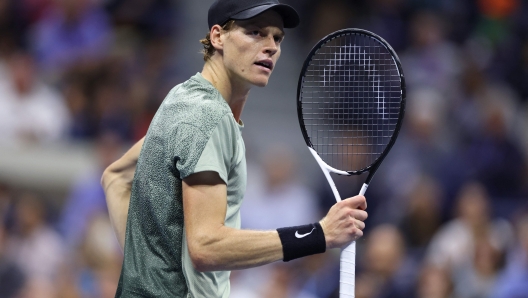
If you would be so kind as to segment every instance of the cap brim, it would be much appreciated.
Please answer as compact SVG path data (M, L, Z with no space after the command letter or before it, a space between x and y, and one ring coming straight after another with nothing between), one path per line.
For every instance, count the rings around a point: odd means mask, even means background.
M284 28L294 28L298 26L300 22L300 18L296 10L290 6L285 4L268 4L254 7L243 11L231 17L231 19L238 20L243 20L252 18L266 11L271 9L275 11L280 14L283 20Z

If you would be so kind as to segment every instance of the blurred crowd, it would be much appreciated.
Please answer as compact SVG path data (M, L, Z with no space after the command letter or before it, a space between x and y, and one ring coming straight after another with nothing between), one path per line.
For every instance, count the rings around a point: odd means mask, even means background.
M168 0L117 0L107 1L85 0L1 0L0 5L0 74L3 99L0 103L0 131L2 135L1 142L22 143L35 141L48 142L63 138L74 140L93 140L103 133L111 131L124 140L136 140L144 135L154 113L167 92L179 81L174 55L171 51L178 23L176 4Z
M528 1L516 0L291 0L285 1L298 9L304 21L293 33L298 47L308 50L320 38L337 29L355 27L370 30L385 38L399 54L407 82L407 109L403 128L394 148L381 167L367 193L369 217L364 237L357 242L356 298L528 298ZM93 143L98 160L97 168L78 177L60 205L46 194L0 182L0 298L66 297L95 298L114 297L123 258L108 219L104 195L99 183L101 171L123 153L123 146L143 137L159 104L173 86L187 79L188 67L174 45L185 29L182 2L167 0L0 0L0 146L42 146L56 142ZM276 144L259 152L248 151L248 190L242 210L243 228L272 229L318 221L335 201L324 177L306 183L299 175L301 161L287 144ZM324 254L232 273L232 298L339 298L339 250ZM364 177L334 177L343 198L356 195Z

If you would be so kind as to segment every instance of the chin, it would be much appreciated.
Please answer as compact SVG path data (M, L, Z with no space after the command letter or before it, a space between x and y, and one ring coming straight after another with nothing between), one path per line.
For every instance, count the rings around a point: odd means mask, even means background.
M259 81L254 83L253 85L257 86L258 87L266 87L268 83L267 79L266 81Z
M260 76L256 78L255 78L251 81L252 85L259 87L263 87L267 86L267 85L269 81L269 77L267 76Z

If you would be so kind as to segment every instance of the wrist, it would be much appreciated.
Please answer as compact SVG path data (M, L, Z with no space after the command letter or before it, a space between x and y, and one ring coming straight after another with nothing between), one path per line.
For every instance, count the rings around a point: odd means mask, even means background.
M325 217L319 221L319 223L321 227L323 233L325 237L325 243L327 250L329 247L329 242L328 244L329 237L328 239L327 234L326 217Z
M277 229L283 248L283 259L285 262L309 255L326 252L326 241L323 229L320 223L315 223L306 225L282 228Z

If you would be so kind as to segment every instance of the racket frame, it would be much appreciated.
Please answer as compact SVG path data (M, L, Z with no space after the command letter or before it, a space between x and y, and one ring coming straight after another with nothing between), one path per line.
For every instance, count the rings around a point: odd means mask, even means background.
M304 75L309 67L313 57L323 45L336 38L344 35L361 34L366 35L379 41L389 52L397 67L400 80L401 94L400 109L396 125L390 140L382 153L373 163L366 167L359 170L349 171L338 170L330 166L319 157L318 163L322 162L328 170L340 175L359 175L368 171L369 175L364 183L368 185L377 169L393 146L401 128L405 112L406 93L405 80L400 60L393 48L381 37L367 30L355 28L349 28L336 31L328 35L319 41L312 49L305 60L299 77L297 89L297 110L300 127L305 141L308 147L316 151L308 135L302 115L302 98L301 94L304 80Z
M400 131L405 111L406 94L405 79L399 58L393 48L381 37L369 31L356 28L350 28L334 32L321 39L312 49L305 60L299 78L297 90L297 109L300 127L305 141L310 151L319 165L325 176L332 190L337 202L341 201L340 195L330 174L332 172L341 175L359 175L368 171L369 173L358 195L364 195L372 178L394 144ZM321 158L315 149L308 135L302 114L302 90L305 74L315 54L328 42L340 36L353 34L360 34L368 36L380 42L388 51L393 59L399 74L401 94L400 107L397 123L390 139L386 147L379 157L372 163L368 166L359 170L349 171L340 170L330 166ZM340 297L355 297L355 271L356 249L356 241L354 241L342 250L340 260Z

